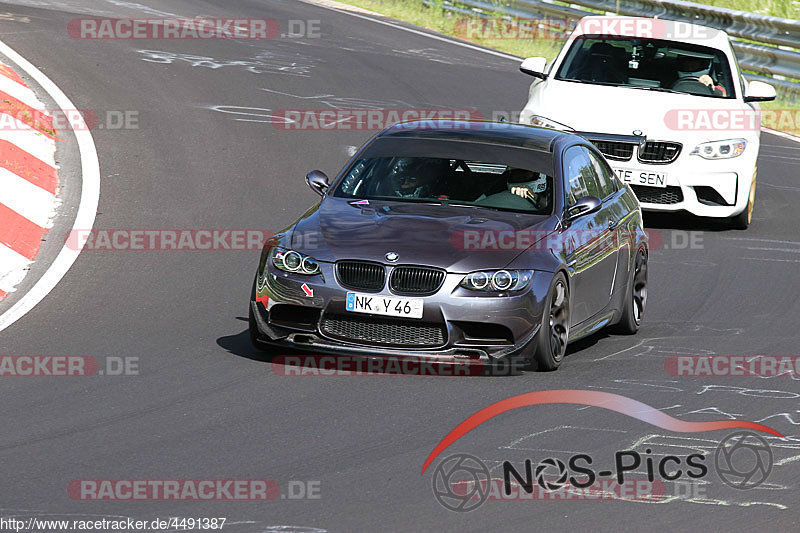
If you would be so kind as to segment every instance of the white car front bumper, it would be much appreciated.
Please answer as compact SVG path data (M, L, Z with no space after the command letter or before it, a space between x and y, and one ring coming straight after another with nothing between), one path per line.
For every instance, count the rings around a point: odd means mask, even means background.
M682 151L674 162L665 164L642 163L635 153L629 161L620 161L607 158L609 163L621 179L633 187L643 210L672 212L685 211L701 217L728 218L737 215L747 207L751 184L755 174L758 142L748 144L747 151L739 157L729 159L707 160L695 155L689 155L694 146L684 146Z

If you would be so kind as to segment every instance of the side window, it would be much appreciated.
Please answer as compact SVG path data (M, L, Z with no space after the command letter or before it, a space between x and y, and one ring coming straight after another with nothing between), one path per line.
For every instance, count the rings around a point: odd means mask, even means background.
M584 196L594 196L602 198L595 169L586 149L577 145L568 149L565 153L564 159L565 183L565 189L567 192L567 205L570 206L575 204L578 199Z
M604 199L610 196L619 190L617 178L606 162L599 157L592 151L588 151L591 161L597 177L600 193L598 196L600 199Z

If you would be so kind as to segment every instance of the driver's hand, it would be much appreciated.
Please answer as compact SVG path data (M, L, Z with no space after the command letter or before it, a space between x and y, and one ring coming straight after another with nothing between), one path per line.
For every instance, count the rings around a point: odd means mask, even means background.
M527 187L521 186L513 186L510 191L511 193L519 196L523 198L527 198L528 196L529 191Z
M698 81L703 84L707 86L712 87L714 86L714 81L709 75L705 74L698 78Z

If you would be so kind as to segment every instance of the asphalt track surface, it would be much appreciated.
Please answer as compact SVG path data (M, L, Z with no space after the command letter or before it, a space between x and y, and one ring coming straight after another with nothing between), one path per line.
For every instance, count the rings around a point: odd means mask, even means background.
M3 379L0 505L2 516L78 517L127 516L135 518L225 516L232 532L308 529L350 531L590 529L594 531L695 530L726 531L795 531L800 520L797 497L800 448L800 387L791 377L678 378L664 372L664 359L672 355L797 355L800 282L796 166L800 144L764 134L754 223L745 233L702 223L694 248L652 250L649 303L643 329L635 337L596 335L572 347L560 371L491 378L389 377L292 378L279 376L249 347L246 330L247 297L259 252L84 252L58 286L30 313L0 334L0 354L57 354L139 358L140 375L112 377ZM212 107L233 106L268 109L341 107L476 108L484 113L521 109L529 80L518 73L515 62L304 3L248 0L156 2L21 0L0 5L0 38L47 74L82 109L139 111L139 129L94 132L103 180L96 228L260 228L278 231L318 200L302 178L313 167L334 174L348 158L348 147L361 144L370 132L290 132ZM705 496L662 503L558 501L488 502L471 513L452 513L438 504L431 491L432 469L420 474L424 460L444 435L473 412L512 395L548 389L587 389L620 394L650 404L683 421L744 420L761 422L792 438L770 438L776 463L767 483L745 492L722 484L711 468ZM496 469L500 463L587 453L608 467L616 450L651 448L654 454L712 451L727 432L674 433L609 410L568 405L545 405L509 411L467 434L437 459L459 451L477 456ZM75 41L66 34L67 21L80 16L152 17L185 16L275 18L321 21L321 38L262 41ZM285 493L288 480L320 481L320 499L261 502L86 502L69 499L65 487L74 479L275 479ZM664 242L680 244L698 222L684 217L647 217L648 226L662 230ZM159 60L146 50L212 58L219 68L190 59Z

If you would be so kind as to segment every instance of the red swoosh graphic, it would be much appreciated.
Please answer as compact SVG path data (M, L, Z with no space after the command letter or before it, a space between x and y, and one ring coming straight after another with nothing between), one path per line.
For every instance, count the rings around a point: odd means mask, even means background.
M731 420L704 422L693 422L683 421L670 416L651 406L624 396L604 392L580 390L544 390L519 395L492 404L470 416L448 433L429 455L422 469L422 474L438 455L461 437L481 424L504 412L521 407L545 404L575 404L593 406L617 412L674 432L688 433L738 428L745 428L769 433L785 439L782 434L766 426L754 422Z

